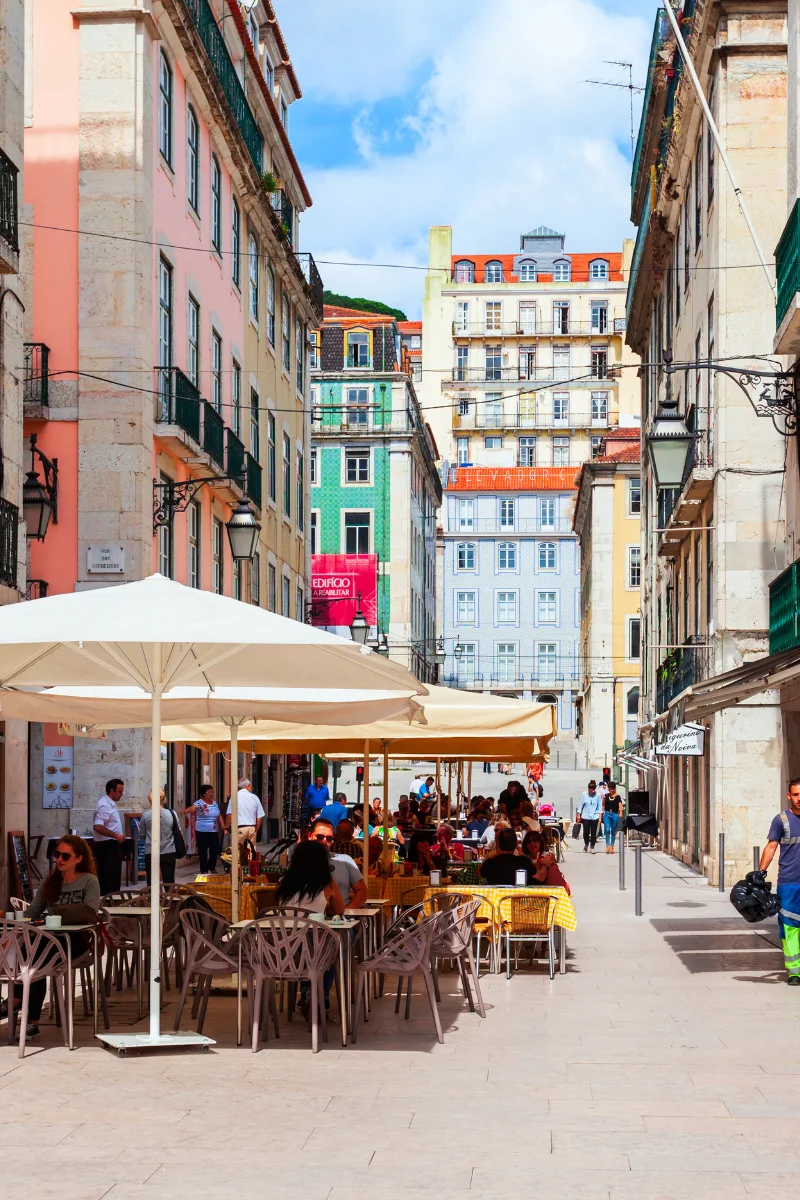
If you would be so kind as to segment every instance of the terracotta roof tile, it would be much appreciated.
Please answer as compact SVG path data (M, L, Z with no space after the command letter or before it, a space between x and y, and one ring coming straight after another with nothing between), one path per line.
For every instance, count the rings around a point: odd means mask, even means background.
M622 282L622 254L618 252L597 252L585 254L570 253L565 251L564 256L572 262L572 282L587 282L589 278L589 263L598 258L606 259L609 264L609 282ZM510 254L461 254L452 256L452 268L458 262L466 260L474 263L478 280L482 281L483 272L487 263L500 261L503 265L505 276L512 281L516 279L514 272L514 260L521 252ZM538 282L552 282L552 274L543 272L538 274Z
M641 462L641 449L638 442L634 445L630 444L615 449L610 453L602 454L596 457L594 461L607 462L632 463L637 463Z
M562 491L575 489L575 467L461 467L454 470L448 483L448 491L496 491L547 490Z
M378 313L373 313L341 306L325 304L324 307L324 317L326 320L331 319L360 319L366 322L372 322L391 323L394 319L391 315Z
M422 334L422 321L398 321L398 327L401 333L408 334Z
M610 430L604 436L605 441L624 441L628 442L633 441L639 442L641 438L641 429L638 427L622 427L618 426Z

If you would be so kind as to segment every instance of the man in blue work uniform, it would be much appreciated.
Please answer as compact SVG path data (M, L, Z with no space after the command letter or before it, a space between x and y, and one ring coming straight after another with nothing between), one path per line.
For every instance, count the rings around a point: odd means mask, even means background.
M762 853L758 869L766 871L774 857L776 850L780 847L777 887L777 895L781 905L778 917L788 985L800 986L800 777L790 780L787 796L789 807L773 818L769 831L767 844Z
M590 780L587 791L582 794L578 808L578 816L583 827L584 851L594 854L597 840L599 820L602 812L602 800L595 780Z
M323 777L319 774L315 779L314 783L309 785L305 793L305 802L308 807L309 812L309 816L320 811L326 805L330 803L330 795L328 787L324 783Z

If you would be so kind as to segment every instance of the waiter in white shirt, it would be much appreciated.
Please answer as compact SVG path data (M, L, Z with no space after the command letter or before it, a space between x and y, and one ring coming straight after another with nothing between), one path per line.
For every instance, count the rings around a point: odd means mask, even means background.
M240 847L244 842L249 840L255 846L260 828L265 814L260 798L252 792L251 781L245 777L238 780L238 842ZM226 817L226 828L230 830L232 810L228 810Z
M122 845L125 840L122 818L117 806L124 792L124 782L117 778L112 778L105 785L105 795L98 800L93 814L94 853L101 896L120 890L122 873Z

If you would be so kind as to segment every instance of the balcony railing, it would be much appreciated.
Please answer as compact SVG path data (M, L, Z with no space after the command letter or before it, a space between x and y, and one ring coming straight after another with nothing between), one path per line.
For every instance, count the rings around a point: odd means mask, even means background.
M481 322L471 322L463 324L453 323L452 333L455 338L475 337L491 339L505 336L518 337L603 336L611 334L610 319L604 323L584 322L572 320L553 322L538 320L534 323L506 322L493 323ZM613 320L616 327L617 318Z
M295 256L306 281L308 292L315 310L321 321L323 315L324 303L323 295L324 285L312 255L305 252L298 252Z
M190 379L178 368L157 368L158 387L157 422L179 426L195 443L201 444L201 411L203 403L198 389Z
M548 430L553 429L588 428L597 427L603 429L616 422L610 419L607 412L590 415L586 412L554 417L552 411L536 413L528 410L520 410L509 412L501 412L481 406L470 422L470 414L459 414L458 428L466 428L471 425L479 429L500 429L523 428Z
M777 300L776 307L776 327L780 326L795 296L800 290L800 198L795 203L776 249Z
M24 383L23 398L25 403L36 403L42 405L49 405L49 347L43 343L24 343Z
M452 529L448 529L448 533L457 534L460 538L475 533L494 533L511 536L522 533L533 534L572 533L572 525L569 519L560 517L550 521L534 517L518 517L510 523L503 522L499 517L476 517L467 525L459 525L456 517Z
M18 190L17 185L18 169L8 156L0 150L0 236L14 252L19 252L18 228Z
M619 379L619 368L609 367L605 375L593 375L591 365L582 364L569 367L561 366L542 366L521 370L519 366L487 367L474 368L470 367L453 367L450 378L444 382L463 383L542 382L597 385L610 383Z
M337 406L333 408L317 407L312 413L312 430L339 434L344 430L351 436L365 435L377 432L381 433L398 432L405 433L414 431L419 425L411 411L404 413L398 412L384 413L361 409L348 411L345 406Z
M255 458L248 452L246 455L246 493L248 498L261 509L262 506L262 471L261 466Z
M710 656L710 649L704 636L694 635L687 638L686 646L673 650L663 661L657 669L657 711L661 713L666 711L670 703L688 687L708 677Z
M770 655L800 646L800 562L795 561L770 584L770 608L769 645Z
M28 579L27 584L25 600L31 600L44 598L48 595L49 582L45 580L37 579Z
M217 76L234 119L246 144L249 154L259 173L263 172L263 138L247 101L245 93L208 0L184 0L185 6L192 18Z
M19 510L16 505L0 497L0 583L12 588L17 588L18 535L19 529Z
M271 201L281 226L284 230L286 238L290 246L294 243L294 208L288 195L284 189L276 189L272 194Z
M224 470L225 464L225 428L223 419L207 400L203 400L203 448L209 455L213 462Z
M230 428L226 430L227 453L227 472L229 476L244 479L246 473L245 458L245 448L242 442Z

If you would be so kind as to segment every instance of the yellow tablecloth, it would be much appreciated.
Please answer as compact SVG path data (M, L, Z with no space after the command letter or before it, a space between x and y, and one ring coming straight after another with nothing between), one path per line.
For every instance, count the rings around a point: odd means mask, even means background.
M210 877L198 875L193 883L189 885L208 897L212 908L229 919L231 914L231 882L229 877L215 876ZM276 888L275 879L261 878L254 882L242 882L240 886L240 920L252 920L255 915L253 900L253 891L258 888ZM215 908L214 899L226 902Z
M556 897L555 924L569 931L577 929L577 916L571 898L562 887L544 887L506 888L467 883L463 884L451 884L431 889L428 876L393 876L389 877L370 877L368 884L369 898L383 898L399 904L403 894L417 888L425 888L425 898L437 892L457 892L483 897L488 903L482 905L477 915L491 919L495 913L491 906L496 906L502 897L511 895L552 896Z

